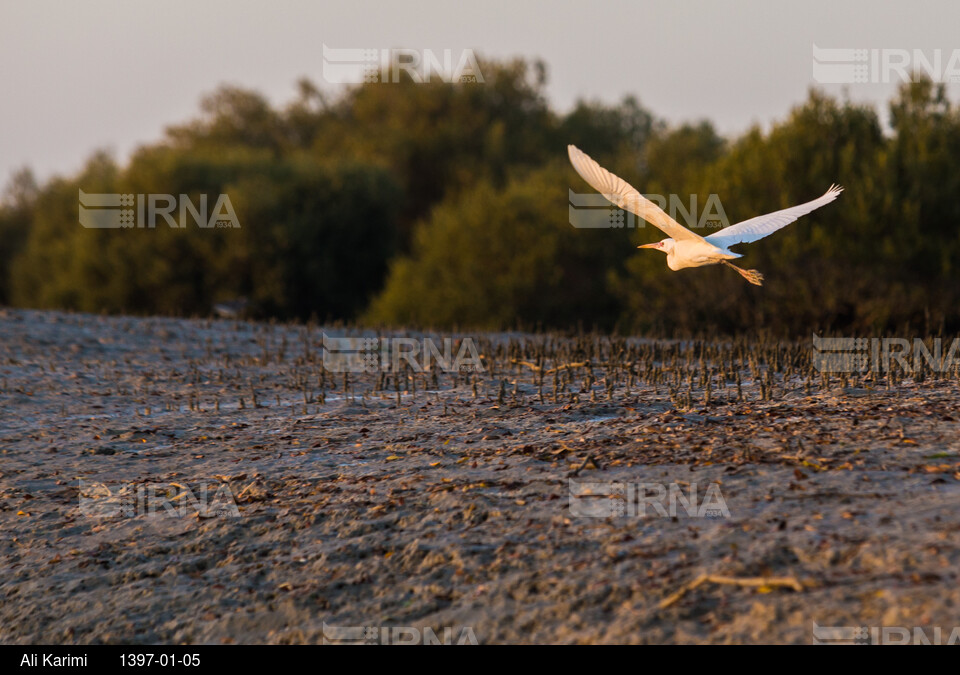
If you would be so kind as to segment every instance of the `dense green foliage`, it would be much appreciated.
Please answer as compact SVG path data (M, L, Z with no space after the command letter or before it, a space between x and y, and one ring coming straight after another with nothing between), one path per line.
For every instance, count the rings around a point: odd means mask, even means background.
M0 206L0 303L18 306L136 313L207 314L215 302L246 296L253 316L350 320L438 327L577 327L691 333L708 330L806 335L816 330L960 330L960 198L960 108L946 99L942 85L922 80L903 85L890 106L890 129L884 130L875 111L814 92L769 132L753 129L736 139L723 139L707 121L672 128L630 97L614 106L583 102L562 116L546 103L544 67L517 62L482 64L485 83L368 84L350 88L331 101L305 80L295 101L278 110L256 93L225 87L203 101L198 119L169 129L164 141L140 148L125 167L98 153L78 175L37 185L27 169L11 178ZM663 238L653 227L581 229L570 226L568 192L592 192L567 163L566 145L572 142L646 193L695 197L701 209L716 194L730 223L818 197L834 181L847 188L839 200L762 242L741 249L744 266L762 270L767 282L758 289L723 267L670 272L661 253L635 250L635 245ZM97 230L78 225L78 190L90 193L153 193L230 196L241 228L168 227Z

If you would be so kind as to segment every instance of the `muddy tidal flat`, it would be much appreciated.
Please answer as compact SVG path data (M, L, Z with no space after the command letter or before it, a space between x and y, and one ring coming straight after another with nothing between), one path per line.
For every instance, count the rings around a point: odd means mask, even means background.
M343 640L346 627L365 627L361 640L383 642L407 637L485 643L812 643L816 627L941 628L944 642L960 621L960 385L956 373L824 375L811 366L811 343L654 341L586 335L363 333L383 346L400 337L420 344L449 338L454 354L470 339L480 363L451 369L420 354L398 367L343 374L324 366L323 328L294 324L117 317L7 309L0 319L0 643L314 643Z

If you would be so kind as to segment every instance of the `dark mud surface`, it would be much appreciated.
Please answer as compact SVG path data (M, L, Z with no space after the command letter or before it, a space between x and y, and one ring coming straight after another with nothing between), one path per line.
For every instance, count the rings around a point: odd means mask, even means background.
M940 626L946 635L960 623L960 401L957 378L821 380L803 359L808 346L741 345L725 352L592 337L568 340L517 335L477 336L483 373L332 374L323 369L319 328L224 321L114 318L0 309L0 641L7 643L319 643L330 626L411 627L489 642L812 642L812 626ZM667 606L664 601L702 574L747 578L788 577L800 587L703 583ZM109 510L119 497L158 487L177 510ZM588 502L591 508L618 507L603 518L584 514L584 495L615 492ZM725 511L697 509L708 491L721 497ZM203 484L218 492L217 510L197 497ZM640 485L659 505L628 501Z

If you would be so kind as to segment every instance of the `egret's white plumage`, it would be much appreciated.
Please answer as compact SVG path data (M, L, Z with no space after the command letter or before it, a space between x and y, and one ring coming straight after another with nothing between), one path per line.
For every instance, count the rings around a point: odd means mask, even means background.
M752 243L765 237L793 222L816 209L834 201L843 190L841 186L831 185L827 192L820 197L811 201L768 214L755 217L730 226L706 237L706 240L720 247L724 248L741 243Z
M795 221L800 217L835 200L844 188L833 185L823 196L809 202L737 223L706 237L702 237L678 223L653 202L645 198L628 183L600 166L597 162L574 146L569 144L568 152L571 163L579 174L595 189L616 205L637 215L667 234L668 238L656 243L638 247L663 250L667 255L668 266L673 270L722 263L734 269L754 285L762 285L762 275L755 270L744 270L727 262L742 256L729 250L729 246L757 241Z

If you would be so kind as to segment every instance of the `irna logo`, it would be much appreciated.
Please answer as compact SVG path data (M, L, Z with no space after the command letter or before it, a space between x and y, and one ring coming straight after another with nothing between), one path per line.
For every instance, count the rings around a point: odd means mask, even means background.
M169 194L128 194L112 193L100 194L86 193L81 189L79 193L79 223L88 229L155 228L161 218L170 228L183 229L191 219L199 228L240 228L239 222L229 196L220 193L212 209L208 209L208 196L204 194L199 195L199 205L194 204L189 195L181 194L177 197Z

